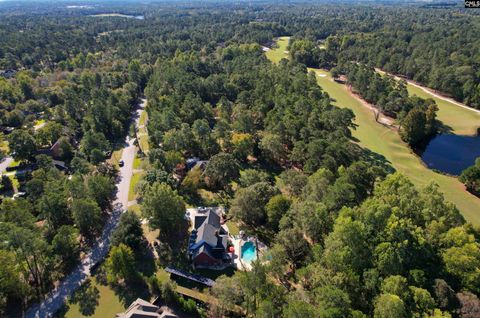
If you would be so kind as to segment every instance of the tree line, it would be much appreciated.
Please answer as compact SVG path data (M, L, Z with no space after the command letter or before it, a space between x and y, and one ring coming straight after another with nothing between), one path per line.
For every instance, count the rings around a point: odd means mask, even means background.
M436 114L438 107L433 99L423 99L416 96L409 96L407 91L405 82L396 80L391 76L385 75L381 75L373 69L361 64L355 63L349 63L345 65L339 65L332 69L332 76L346 75L348 84L365 100L374 105L380 112L397 119L400 125L399 133L402 139L410 145L415 146L436 134L439 128L439 124L436 119Z

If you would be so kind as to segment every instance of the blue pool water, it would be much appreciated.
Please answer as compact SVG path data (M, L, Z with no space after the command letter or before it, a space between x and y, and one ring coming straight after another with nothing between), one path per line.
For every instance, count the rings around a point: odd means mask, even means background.
M241 252L242 261L243 260L247 262L250 262L255 259L256 259L256 248L253 242L247 242L242 246L241 250L242 254Z

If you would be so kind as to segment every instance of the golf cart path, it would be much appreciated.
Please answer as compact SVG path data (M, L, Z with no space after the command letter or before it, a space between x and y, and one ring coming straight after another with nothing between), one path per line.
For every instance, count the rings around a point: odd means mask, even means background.
M470 107L453 99L454 98L447 97L438 93L434 90L430 88L424 86L412 80L392 74L388 72L382 70L378 68L375 68L376 71L380 73L384 73L394 77L397 80L404 80L409 84L420 89L426 93L444 101L451 103L455 105L469 110L480 114L480 110Z

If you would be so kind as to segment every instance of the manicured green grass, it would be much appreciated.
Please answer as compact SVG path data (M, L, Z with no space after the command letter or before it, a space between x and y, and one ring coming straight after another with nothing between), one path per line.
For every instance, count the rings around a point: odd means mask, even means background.
M141 179L141 178L143 175L142 171L138 173L134 173L131 178L130 185L128 199L130 201L135 200L136 196L135 189L135 187Z
M140 127L141 126L146 124L146 119L147 121L148 116L147 112L144 110L143 110L140 116L139 123Z
M143 158L139 158L137 153L134 159L133 165L133 169L141 169L141 165L143 161Z
M335 100L334 104L340 107L348 107L354 112L356 117L355 122L358 126L353 132L353 136L358 139L360 145L372 151L382 155L395 169L409 177L415 185L423 187L433 181L438 184L440 189L444 194L446 199L456 205L467 220L475 224L480 224L480 199L465 191L464 186L455 178L439 174L427 168L421 161L400 138L397 132L382 125L377 123L372 112L361 104L361 102L351 95L348 91L345 85L340 84L333 81L329 73L325 71L310 69L316 73L319 85ZM271 56L275 57L279 54L270 53L272 50L268 52ZM318 76L323 74L324 77Z
M144 153L148 153L149 149L148 134L148 132L145 126L145 125L147 121L148 117L147 111L143 110L140 116L139 123L139 127L137 135L140 148Z
M290 37L287 36L278 38L276 42L278 46L278 48L272 49L266 52L265 53L268 59L270 59L272 62L277 63L282 59L284 58L288 58L288 54L284 53L287 49L288 44Z
M422 98L432 98L437 104L439 108L437 114L437 118L445 125L451 128L453 133L461 135L475 135L480 125L480 113L461 107L450 102L437 98L430 94L415 86L408 84L407 88L410 95L416 95Z
M441 121L446 128L447 132L454 133L458 135L477 135L477 129L480 128L480 113L473 110L461 107L449 101L438 98L420 88L409 83L407 83L407 88L409 95L414 96L414 95L426 99L430 98L434 100L438 106L437 119ZM376 71L382 75L386 72L379 70Z
M230 220L226 222L226 224L228 228L231 235L238 235L240 230L239 229L238 225L232 220Z
M139 131L138 138L139 145L141 149L144 153L148 153L149 152L149 148L148 135L145 131L145 133L140 133Z
M463 214L467 220L475 224L480 224L480 199L465 191L463 184L453 177L443 175L435 172L427 168L421 161L400 138L397 132L382 125L377 123L372 112L361 104L361 103L349 93L345 85L339 84L333 81L329 73L325 71L315 70L316 74L326 74L326 77L317 77L319 85L335 100L334 104L352 109L356 117L355 123L359 126L353 132L354 137L359 140L360 145L382 155L392 164L394 168L407 176L418 186L424 186L433 181L439 185L440 189L444 194L447 200L455 204Z
M92 278L92 285L97 287L100 293L99 302L98 306L97 306L93 315L88 317L96 318L115 317L116 314L124 311L126 307L123 305L118 297L110 287L99 284ZM78 304L68 304L69 308L65 316L67 318L76 318L85 317L80 313Z

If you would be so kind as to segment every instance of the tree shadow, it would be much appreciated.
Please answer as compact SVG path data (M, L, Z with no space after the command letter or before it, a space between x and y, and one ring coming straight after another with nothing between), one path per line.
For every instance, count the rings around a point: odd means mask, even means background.
M71 296L70 303L79 305L79 309L80 313L84 316L92 316L95 312L95 310L99 303L100 293L97 287L92 285L90 280L88 280Z
M453 133L453 129L452 127L447 125L442 122L437 120L437 125L438 133L443 134L449 134Z
M138 252L138 255L136 261L137 270L144 276L148 277L153 275L156 271L156 269L155 258L152 250L150 246L146 240L144 246L142 246L141 251Z
M69 303L65 303L61 308L57 310L53 316L55 318L65 318L70 308L71 307L67 304Z
M395 169L391 164L391 162L382 155L372 151L366 148L362 148L362 150L361 159L366 162L374 166L380 167L381 168L388 174L394 173L396 171Z
M110 285L115 294L126 308L134 301L138 298L146 299L150 299L150 295L148 286L142 278L140 275L136 280L128 282L124 284L118 284Z

